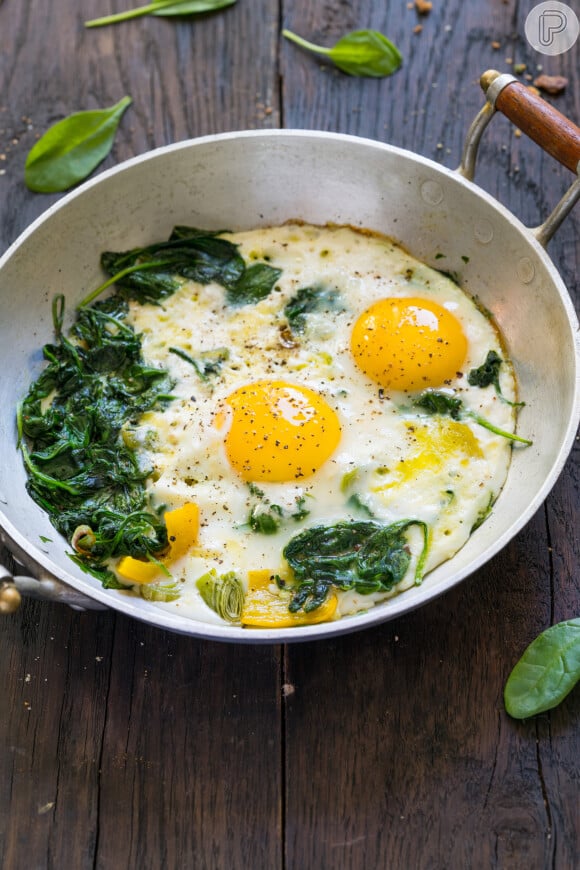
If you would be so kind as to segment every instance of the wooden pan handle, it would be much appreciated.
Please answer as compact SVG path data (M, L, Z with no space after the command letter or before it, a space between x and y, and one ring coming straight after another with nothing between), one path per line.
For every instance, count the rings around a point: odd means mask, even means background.
M579 171L580 155L580 128L568 119L535 92L517 80L508 80L495 97L494 106L523 132L563 165L575 173ZM489 71L482 75L480 82L485 93L500 76L499 72Z

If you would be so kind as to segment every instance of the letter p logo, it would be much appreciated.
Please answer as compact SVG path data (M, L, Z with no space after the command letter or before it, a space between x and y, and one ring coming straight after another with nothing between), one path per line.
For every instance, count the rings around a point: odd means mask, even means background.
M539 31L538 38L541 45L547 47L552 45L557 35L565 30L567 25L568 20L567 16L559 10L551 10L540 13L539 22Z
M580 24L575 13L569 6L556 0L549 0L549 2L543 2L534 7L527 16L525 24L525 34L528 41L535 50L545 55L557 55L569 50L575 44L580 32Z

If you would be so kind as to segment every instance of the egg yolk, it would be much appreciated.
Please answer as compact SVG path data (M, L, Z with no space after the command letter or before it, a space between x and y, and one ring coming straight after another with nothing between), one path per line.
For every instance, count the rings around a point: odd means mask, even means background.
M230 463L236 472L246 481L286 482L306 478L314 474L333 453L340 440L341 430L337 415L318 393L304 386L277 381L263 380L237 388L225 401L231 410L230 426L225 437L225 448ZM224 422L218 416L215 423L219 428Z
M358 367L371 379L384 387L399 390L416 390L421 388L438 386L455 377L463 364L467 353L467 341L460 323L452 313L434 301L415 297L405 298L388 298L377 301L360 315L353 328L351 336L351 351Z
M395 465L389 474L388 480L383 484L374 488L375 492L385 491L419 481L426 483L429 477L436 477L449 468L450 463L459 468L469 466L475 459L481 459L484 455L480 445L472 431L466 424L446 419L435 419L425 426L420 426L416 423L407 423L406 427L411 446L409 456Z

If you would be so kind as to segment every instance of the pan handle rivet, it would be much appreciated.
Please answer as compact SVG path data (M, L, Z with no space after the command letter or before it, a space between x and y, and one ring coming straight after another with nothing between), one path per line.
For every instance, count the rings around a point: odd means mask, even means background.
M535 269L534 265L530 259L526 257L522 257L518 262L517 267L517 273L520 280L525 284L529 284L535 276Z
M444 197L443 189L437 181L431 180L427 180L422 183L420 190L422 199L429 205L437 205L441 203Z

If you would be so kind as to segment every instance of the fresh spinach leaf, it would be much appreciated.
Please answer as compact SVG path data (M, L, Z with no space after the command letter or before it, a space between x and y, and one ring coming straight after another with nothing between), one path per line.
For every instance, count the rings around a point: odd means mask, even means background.
M418 526L423 532L423 546L415 568L415 582L420 583L427 553L429 537L428 527L421 520L409 519L386 525L373 521L345 521L327 526L317 526L305 530L290 540L284 549L283 554L294 573L297 583L289 608L293 612L303 609L308 612L321 605L333 585L342 590L354 589L363 594L390 590L403 579L409 567L411 559L407 537L408 528Z
M523 719L554 708L568 695L580 679L580 617L556 624L540 634L527 648L509 676L504 691L504 700L506 709L509 715L518 719Z
M413 401L413 407L419 408L432 415L450 416L454 420L469 418L474 420L477 424L488 430L509 440L522 443L529 447L533 442L518 435L504 430L496 426L477 413L465 408L462 400L454 396L435 391L427 391Z
M317 312L322 313L337 313L345 310L341 302L340 293L337 289L319 285L300 288L294 296L285 304L284 313L291 331L295 334L302 334L305 330L308 317L311 313Z
M513 407L521 407L526 403L520 402L512 402L508 400L503 396L499 380L500 369L503 361L498 353L492 349L488 353L484 362L480 367L472 369L468 375L468 381L469 385L484 388L493 384L497 396L505 403Z
M25 165L25 183L30 190L42 193L63 192L86 178L110 152L119 123L124 112L131 103L130 97L125 96L115 105L106 109L79 112L71 115L55 124L37 141L28 154Z
M90 28L119 23L134 18L150 15L159 17L168 16L191 16L215 11L234 4L237 0L153 0L153 2L140 7L85 22L85 27Z
M386 36L375 30L360 30L351 32L337 41L335 45L329 48L313 44L285 28L282 35L306 50L327 57L342 71L349 75L361 77L383 77L391 75L401 66L402 56L398 49Z

